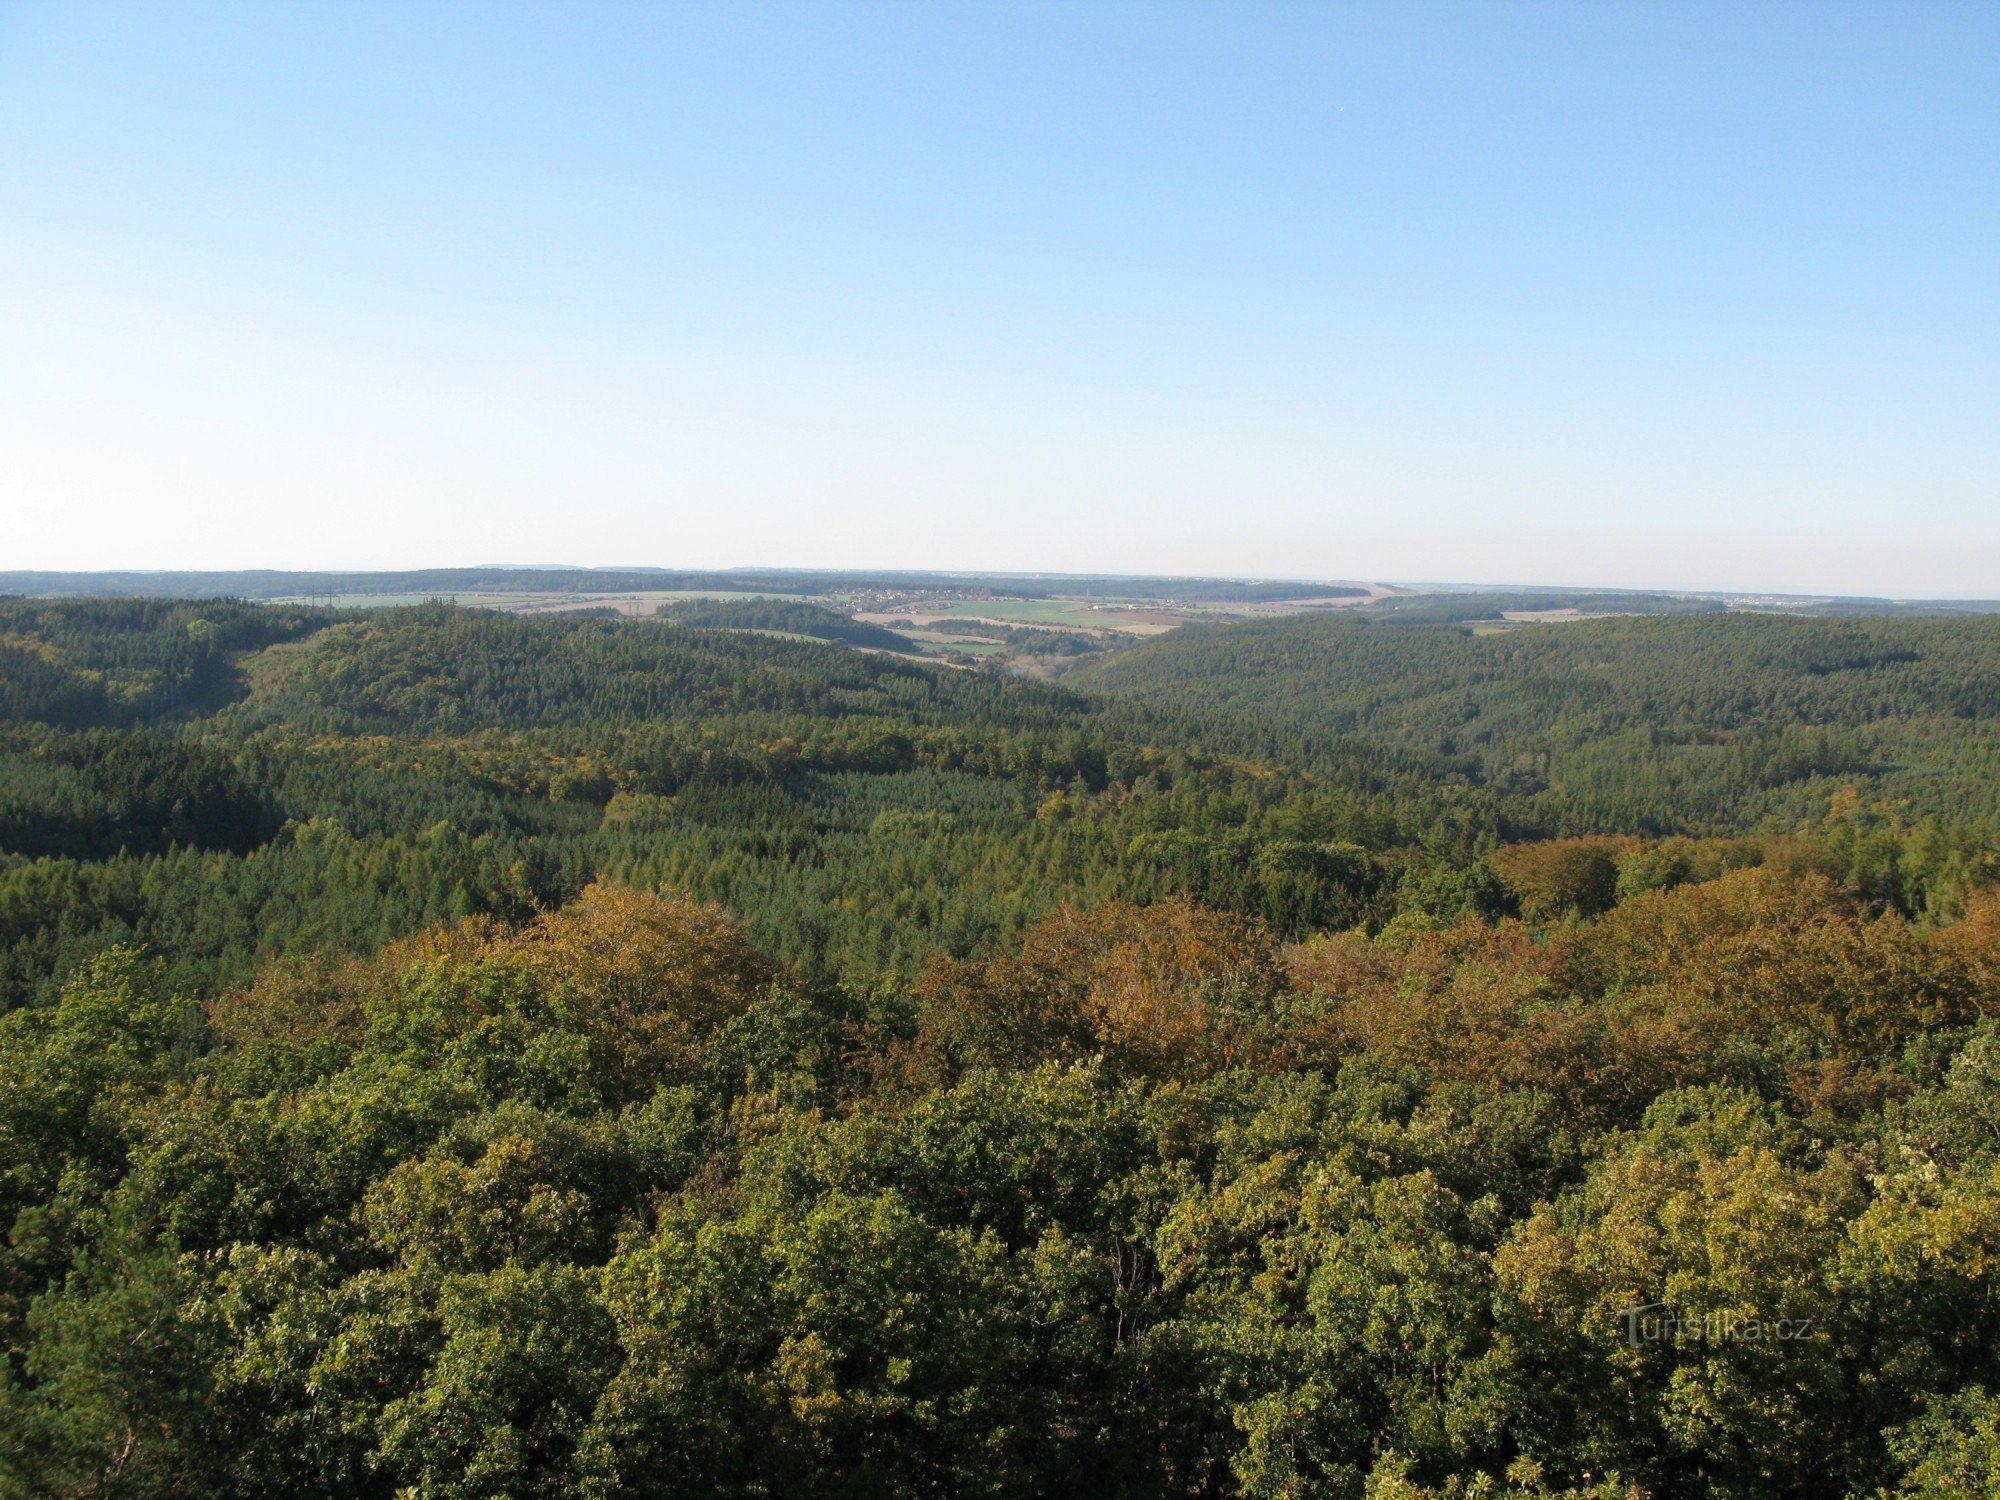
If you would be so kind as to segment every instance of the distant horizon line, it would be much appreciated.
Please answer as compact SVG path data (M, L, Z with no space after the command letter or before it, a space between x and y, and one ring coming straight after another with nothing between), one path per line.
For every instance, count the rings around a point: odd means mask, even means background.
M1403 579L1238 573L1189 573L902 567L813 567L748 564L718 567L675 567L651 564L485 563L406 567L92 568L0 569L0 593L12 592L14 582L81 584L89 580L304 579L351 580L502 573L560 573L674 577L761 577L1003 580L1173 583L1296 584L1313 587L1363 586L1423 593L1592 593L1708 599L1763 599L1800 602L2000 606L2000 596L1855 594L1829 591L1618 584Z

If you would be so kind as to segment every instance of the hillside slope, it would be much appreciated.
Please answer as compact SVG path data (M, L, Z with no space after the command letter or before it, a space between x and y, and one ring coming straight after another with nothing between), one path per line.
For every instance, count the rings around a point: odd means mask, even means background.
M1313 616L1178 631L1072 673L1066 685L1119 702L1157 731L1304 768L1339 761L1365 746L1421 757L1440 778L1458 778L1518 801L1524 815L1563 831L1742 830L1768 817L1810 817L1847 781L1917 812L1981 818L1994 810L2000 759L2000 620L1803 619L1708 613L1546 625L1481 636L1453 626L1412 626Z

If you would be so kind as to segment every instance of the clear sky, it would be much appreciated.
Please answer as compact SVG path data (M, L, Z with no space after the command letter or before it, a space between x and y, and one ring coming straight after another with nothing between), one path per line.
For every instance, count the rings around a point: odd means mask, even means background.
M1047 569L2000 596L2000 4L1230 4L194 5L0 4L0 567L416 567L497 562Z

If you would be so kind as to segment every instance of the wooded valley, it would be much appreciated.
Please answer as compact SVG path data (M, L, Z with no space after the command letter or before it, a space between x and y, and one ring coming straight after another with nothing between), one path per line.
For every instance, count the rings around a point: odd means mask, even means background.
M896 632L794 601L688 602L646 619L124 598L0 601L0 1496L1240 1495L1266 1497L1991 1497L2000 1473L2000 618L1802 618L1700 610L1472 633L1447 610L1189 624L1038 681L911 658Z

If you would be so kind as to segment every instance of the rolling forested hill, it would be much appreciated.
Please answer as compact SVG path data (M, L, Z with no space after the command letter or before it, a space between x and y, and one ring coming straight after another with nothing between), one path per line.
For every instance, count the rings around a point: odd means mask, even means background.
M970 953L1066 899L1148 898L1183 888L1269 910L1299 930L1359 918L1386 879L1373 862L1323 855L1329 839L1400 848L1412 839L1395 799L1331 791L1180 748L1125 740L1076 696L1031 684L763 635L650 621L517 617L432 606L344 618L282 610L235 652L215 641L264 617L242 606L51 604L16 607L5 656L18 708L0 746L0 936L9 1004L58 980L81 952L131 937L153 944L192 983L247 977L260 961L325 942L360 951L438 920L482 912L516 916L573 894L596 873L684 887L745 913L759 937L789 959L863 980L883 971L908 975L931 950ZM1254 845L1270 857L1246 869L1238 855Z
M1846 787L1899 849L1892 877L1873 853L1871 888L1919 910L1990 840L2000 768L2000 621L1878 622L1687 616L1531 628L1502 635L1311 617L1182 630L1077 673L1065 689L706 625L714 605L662 622L514 616L435 605L358 615L231 603L50 601L7 605L1 619L0 976L9 1004L57 982L79 953L131 936L156 944L189 980L241 979L268 958L326 941L359 951L448 916L525 913L602 875L687 889L741 911L774 952L852 980L913 972L929 951L969 955L1065 900L1153 899L1176 890L1263 918L1286 937L1390 916L1418 890L1432 907L1468 900L1465 872L1501 843L1582 834L1748 836L1818 823Z
M669 606L665 611L680 625L692 627L772 631L799 635L828 642L896 653L909 653L914 649L906 638L882 626L862 621L823 606L802 601L757 599L747 600L710 599L689 601Z
M1503 795L1522 817L1567 832L1745 831L1768 817L1810 817L1838 783L1853 782L1916 812L1958 818L1991 816L2000 767L2000 619L1856 620L1716 614L1597 620L1478 634L1454 627L1303 616L1230 627L1192 626L1078 671L1070 685L1136 705L1158 730L1292 766L1335 764L1375 749L1417 757L1439 780L1460 779Z
M1454 624L1310 617L1181 629L1044 684L795 637L833 628L784 600L634 620L127 599L0 602L0 1496L1228 1495L1393 1500L1966 1496L2000 1493L2000 829L2000 620L1781 619L1703 612L1472 633Z

